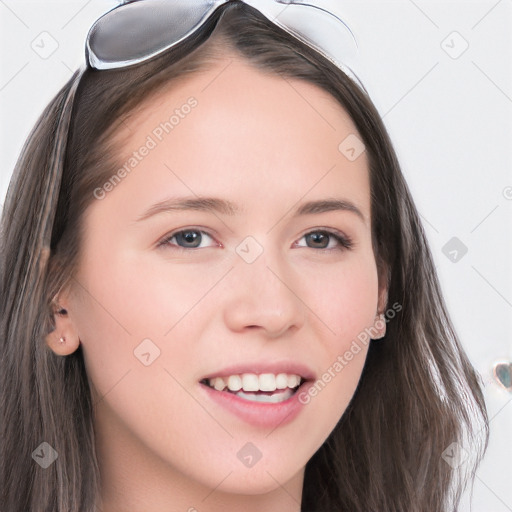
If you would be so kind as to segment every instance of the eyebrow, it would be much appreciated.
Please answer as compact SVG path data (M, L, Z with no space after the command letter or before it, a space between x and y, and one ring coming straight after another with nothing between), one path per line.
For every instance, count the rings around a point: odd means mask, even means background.
M152 206L139 217L137 218L137 222L145 220L158 214L184 210L201 211L215 213L213 212L231 216L241 213L242 209L232 202L218 198L212 197L184 197L182 198L173 198L162 201ZM293 214L293 216L300 216L324 213L334 211L346 211L354 213L366 224L366 219L361 210L353 203L345 199L325 199L323 200L310 201L300 205Z

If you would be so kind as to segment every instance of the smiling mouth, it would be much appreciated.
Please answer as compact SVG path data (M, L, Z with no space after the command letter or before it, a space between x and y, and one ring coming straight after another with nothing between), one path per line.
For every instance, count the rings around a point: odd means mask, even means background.
M265 374L243 373L245 374L237 374L224 377L216 377L203 379L200 383L219 392L225 392L233 394L245 400L252 402L275 403L283 402L294 396L297 391L306 380L299 375L283 373L275 374L265 373Z

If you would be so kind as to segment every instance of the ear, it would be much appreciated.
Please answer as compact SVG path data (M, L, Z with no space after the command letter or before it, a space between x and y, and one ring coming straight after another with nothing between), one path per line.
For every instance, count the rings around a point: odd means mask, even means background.
M377 264L378 280L378 307L377 314L384 314L387 307L388 300L388 296L390 277L390 272L387 266L384 262L379 261Z
M386 332L386 321L385 312L387 307L388 299L388 274L387 269L382 269L379 274L379 281L378 304L377 310L375 318L374 327L378 331L378 335L371 338L375 339L379 339L385 336Z
M383 284L383 285L379 287L378 309L377 314L384 314L386 310L388 301L388 290L387 285Z
M68 293L62 293L55 297L52 303L53 314L55 330L46 336L46 343L55 354L62 356L68 355L76 351L80 345L80 341L77 329L69 313L69 307L70 303Z

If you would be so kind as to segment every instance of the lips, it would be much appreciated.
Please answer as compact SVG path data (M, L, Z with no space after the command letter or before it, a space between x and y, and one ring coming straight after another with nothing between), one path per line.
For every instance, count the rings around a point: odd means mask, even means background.
M296 374L278 373L279 374L267 373L258 374L252 373L245 373L241 374L235 374L224 377L217 377L205 379L202 383L218 391L225 391L233 393L242 398L251 401L277 403L285 400L291 397L303 381L302 377Z
M284 409L290 407L299 389L314 379L314 374L310 369L302 365L289 362L272 364L264 364L240 365L236 367L226 368L201 379L200 383L208 389L208 395L217 401L228 403L230 409L241 413L258 408L266 414L274 414L278 416L282 416Z

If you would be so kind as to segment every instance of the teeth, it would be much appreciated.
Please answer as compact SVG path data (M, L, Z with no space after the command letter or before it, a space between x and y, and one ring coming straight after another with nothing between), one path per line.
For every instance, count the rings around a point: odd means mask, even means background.
M233 375L228 378L227 385L229 390L234 391L238 391L243 388L242 387L242 378L237 375Z
M286 389L285 391L281 391L274 393L270 395L266 394L247 394L240 390L236 395L246 400L254 402L275 403L279 403L284 401L290 398L295 393L290 389Z
M259 387L259 380L257 375L253 374L243 374L242 377L242 387L244 391L249 392L255 392L260 390Z
M289 388L293 388L298 386L300 382L300 377L296 375L288 375L287 378L288 386Z
M216 390L221 391L225 388L225 384L224 379L223 379L219 377L213 380L213 386Z
M281 373L276 376L276 388L279 389L284 389L288 387L288 379L286 374Z
M244 392L272 392L290 389L291 390L299 386L301 379L299 375L280 373L276 375L268 373L259 375L251 373L247 373L240 375L232 375L228 377L217 377L208 379L209 386L219 391L228 390L234 392L239 392L239 396L244 395ZM274 393L284 397L285 393ZM262 399L258 401L268 401Z
M259 377L259 388L261 391L265 391L269 392L277 390L276 389L276 380L275 375L271 374L261 374Z

